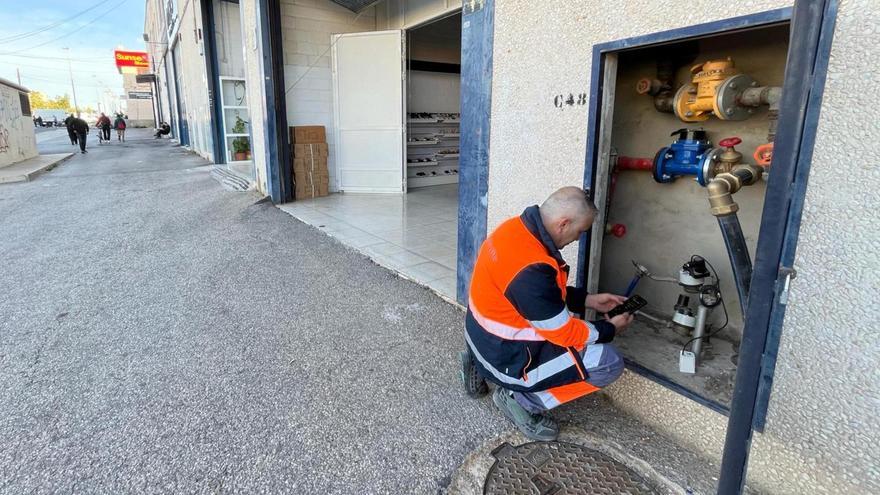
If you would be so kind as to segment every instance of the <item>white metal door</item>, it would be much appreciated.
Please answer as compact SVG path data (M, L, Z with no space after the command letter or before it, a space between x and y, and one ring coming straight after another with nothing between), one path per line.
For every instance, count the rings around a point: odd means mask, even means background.
M332 53L335 117L336 155L337 174L340 189L344 191L370 193L403 193L406 185L405 156L404 35L401 30L382 31L334 35Z

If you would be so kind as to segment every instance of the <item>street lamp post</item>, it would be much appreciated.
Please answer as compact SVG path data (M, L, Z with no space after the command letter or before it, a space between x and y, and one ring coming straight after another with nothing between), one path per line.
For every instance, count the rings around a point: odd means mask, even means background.
M72 70L72 66L70 58L69 49L68 47L64 47L63 50L67 53L67 57L72 90L72 94L74 102L74 106L77 117L81 116L80 115L76 95L73 75Z

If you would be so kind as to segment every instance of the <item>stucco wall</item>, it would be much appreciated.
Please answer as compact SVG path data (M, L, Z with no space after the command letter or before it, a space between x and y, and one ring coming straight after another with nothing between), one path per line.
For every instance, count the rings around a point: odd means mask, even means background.
M21 92L16 88L0 83L0 167L5 166L31 158L37 155L34 126L31 117L22 115L20 96Z
M880 427L876 414L878 381L877 312L873 303L878 286L876 196L873 192L880 180L875 142L880 136L877 120L870 113L853 110L868 107L880 88L869 64L879 56L876 40L880 23L880 5L869 0L841 1L796 263L797 273L786 318L765 434L755 434L749 473L750 484L777 493L877 493L880 452L876 439ZM559 186L582 183L588 106L559 109L553 105L554 94L588 92L592 49L594 44L792 5L789 0L759 0L739 3L696 0L683 9L678 1L639 2L548 0L537 16L534 1L512 0L496 3L492 121L489 181L489 229L527 205L536 203ZM720 456L727 419L629 372L607 391L618 404L717 461ZM567 249L567 258L574 262L574 250Z
M840 5L821 112L795 265L799 277L794 281L779 350L779 357L767 425L768 436L756 438L754 465L773 470L776 451L767 437L787 441L809 462L826 467L820 471L834 489L844 492L880 493L880 418L877 413L880 403L880 349L877 326L880 313L875 305L880 281L880 230L877 223L880 152L875 145L880 136L880 121L869 112L852 110L869 108L880 91L880 80L865 75L874 72L873 63L880 55L877 39L880 34L880 4L871 0L843 1Z

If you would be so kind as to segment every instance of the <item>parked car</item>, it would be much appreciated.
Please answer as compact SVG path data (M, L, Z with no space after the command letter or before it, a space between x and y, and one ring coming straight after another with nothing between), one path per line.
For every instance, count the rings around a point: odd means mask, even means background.
M69 115L66 111L58 109L33 109L33 118L42 117L42 126L45 127L64 126L64 119Z

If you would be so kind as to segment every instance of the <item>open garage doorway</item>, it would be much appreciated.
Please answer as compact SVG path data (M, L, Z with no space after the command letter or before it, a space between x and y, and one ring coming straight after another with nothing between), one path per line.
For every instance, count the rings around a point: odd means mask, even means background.
M406 30L370 31L334 35L332 44L333 126L326 132L331 154L329 196L297 200L281 207L291 214L366 254L376 262L433 289L450 300L456 300L459 199L459 162L461 75L461 16L458 12Z

